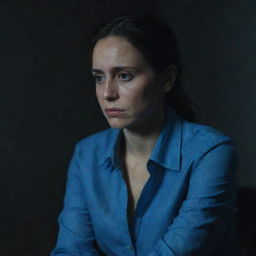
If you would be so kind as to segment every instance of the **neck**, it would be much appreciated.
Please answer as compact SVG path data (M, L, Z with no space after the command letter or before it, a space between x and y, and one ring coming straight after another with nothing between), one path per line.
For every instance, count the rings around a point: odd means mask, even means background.
M124 134L125 144L125 153L132 156L147 159L149 158L156 141L161 131L162 126L164 121L164 111L162 108L161 111L155 111L154 114L140 125L132 128L127 128L123 130Z

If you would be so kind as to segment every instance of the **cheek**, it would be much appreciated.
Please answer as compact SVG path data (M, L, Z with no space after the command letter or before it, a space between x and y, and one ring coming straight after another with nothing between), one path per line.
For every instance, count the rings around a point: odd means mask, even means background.
M100 87L96 86L95 91L98 102L101 102L102 100L103 94L101 93L103 93Z
M102 110L104 107L104 102L102 94L102 91L96 88L96 90L95 91L97 100L100 107Z
M123 97L125 105L127 104L131 110L135 113L135 112L138 114L145 111L144 110L150 105L147 89L146 91L146 88L138 87L132 90L124 92L123 95L125 97Z
M145 97L144 96L145 90L141 88L138 86L139 87L129 88L129 90L124 90L122 93L122 97L121 97L125 102L131 106L137 108L143 103Z
M144 106L149 104L153 104L158 101L159 97L159 89L158 91L156 87L157 85L153 83L151 82L153 81L148 81L144 83L143 86L137 88L139 89L134 92L134 100L138 103L136 104L140 104L140 106Z

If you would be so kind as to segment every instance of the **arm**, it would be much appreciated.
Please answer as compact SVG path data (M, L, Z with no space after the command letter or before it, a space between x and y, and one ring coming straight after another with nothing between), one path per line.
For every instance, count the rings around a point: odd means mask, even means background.
M163 238L159 240L153 250L148 256L206 256L212 255L221 240L225 239L224 235L233 217L233 212L235 197L235 182L236 152L235 147L231 144L224 143L216 146L207 152L194 164L189 182L187 196L182 205L177 216L169 227L167 232Z
M64 207L59 217L59 232L56 246L55 247L50 256L91 256L98 255L97 251L93 244L95 241L95 237L93 231L92 225L89 212L87 207L83 189L81 182L80 174L80 170L78 160L78 155L79 153L77 148L73 156L69 166L66 190L64 201Z

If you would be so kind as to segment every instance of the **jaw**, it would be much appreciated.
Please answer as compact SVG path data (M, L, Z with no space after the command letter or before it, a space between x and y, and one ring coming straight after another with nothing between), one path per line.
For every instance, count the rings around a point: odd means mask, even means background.
M155 131L159 131L161 127L164 120L164 107L160 107L158 106L148 110L144 113L136 120L132 123L129 124L125 129L125 130L145 136Z

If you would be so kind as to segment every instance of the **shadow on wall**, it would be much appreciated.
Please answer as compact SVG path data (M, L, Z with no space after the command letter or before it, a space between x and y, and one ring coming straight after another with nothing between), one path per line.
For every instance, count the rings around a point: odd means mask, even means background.
M238 214L237 217L237 230L239 246L240 249L239 256L256 256L256 190L247 188L239 188L238 192L237 203Z

